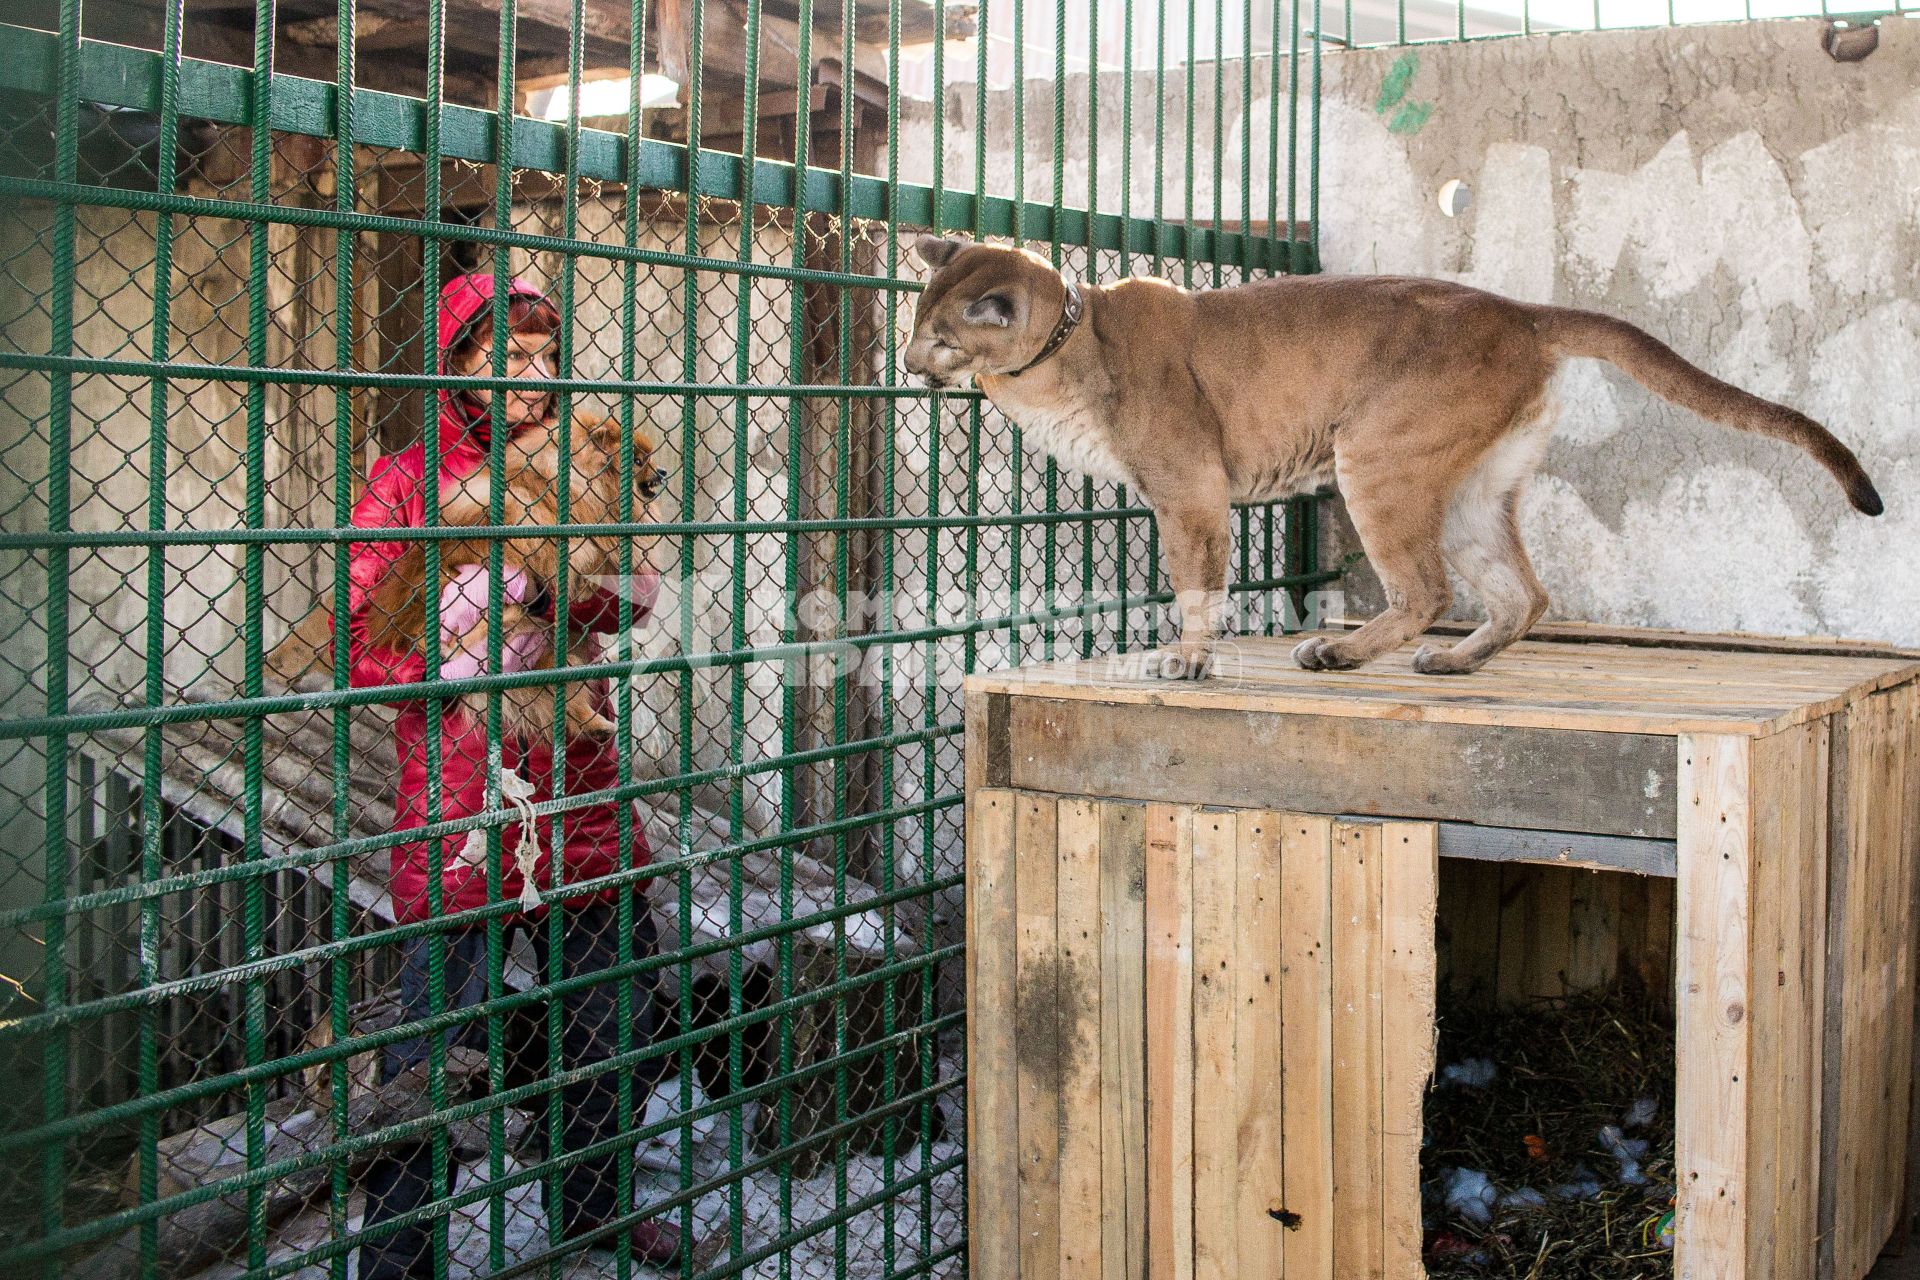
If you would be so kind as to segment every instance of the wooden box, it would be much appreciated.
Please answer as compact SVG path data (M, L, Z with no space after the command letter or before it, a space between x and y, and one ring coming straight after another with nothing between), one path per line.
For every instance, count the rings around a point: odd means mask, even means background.
M1916 884L1920 883L1920 665L1915 654L1837 643L1556 628L1465 679L1421 677L1403 652L1358 673L1307 673L1292 667L1287 640L1240 639L1223 652L1222 674L1195 685L1135 680L1106 659L973 677L967 689L970 1272L975 1277L1287 1277L1291 1280L1421 1276L1421 1100L1432 1070L1440 860L1455 858L1616 869L1673 890L1637 895L1644 911L1631 938L1529 928L1561 978L1671 951L1677 1093L1677 1276L1860 1280L1897 1227L1907 1200ZM1646 903L1671 902L1671 927L1656 934Z

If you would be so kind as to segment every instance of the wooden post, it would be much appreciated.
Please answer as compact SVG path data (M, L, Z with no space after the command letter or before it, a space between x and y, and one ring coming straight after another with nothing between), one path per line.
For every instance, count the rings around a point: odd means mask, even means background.
M1013 1280L1020 1275L1018 1246L1019 1168L1018 1094L1013 1073L1016 957L1015 798L1008 792L982 789L971 796L967 836L966 906L969 924L967 1003L970 1086L967 1112L969 1153L970 1273L984 1280Z

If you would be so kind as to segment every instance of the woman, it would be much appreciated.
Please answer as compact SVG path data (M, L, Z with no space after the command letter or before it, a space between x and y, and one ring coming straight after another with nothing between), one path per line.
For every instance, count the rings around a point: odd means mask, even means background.
M562 970L569 979L616 964L619 894L633 894L632 956L652 956L658 944L646 899L637 884L568 894L564 887L646 864L651 856L636 814L628 848L620 848L620 807L605 802L564 812L558 834L551 819L541 820L532 880L563 912ZM428 745L437 738L441 764L440 820L458 820L486 810L488 747L484 724L451 708L431 725L424 702L402 702L395 728L398 750L397 827L408 830L428 823ZM355 543L350 551L350 683L361 687L415 682L426 678L422 654L390 648L367 633L366 600L406 547L402 542ZM443 375L479 376L490 370L495 276L456 276L442 291L437 343ZM611 742L580 737L567 743L557 789L551 752L501 744L502 764L532 785L534 802L616 787L617 762ZM562 1173L559 1225L566 1240L594 1232L631 1211L616 1201L618 1162L631 1157L632 1143L617 1143ZM425 522L425 450L419 445L380 460L352 516L356 528L421 527ZM503 826L500 899L489 899L485 861L463 858L463 837L442 841L439 916L516 900L524 885L515 852L523 835L518 822ZM442 389L439 393L439 485L486 468L491 432L489 394ZM604 1060L618 1052L618 981L606 981L563 994L562 1057L568 1070ZM507 283L507 374L516 378L553 378L550 349L561 320L548 298L516 278ZM608 1141L634 1126L635 1116L619 1114L616 1072L604 1071L547 1095L559 1110L565 1152ZM378 1159L365 1179L367 1231L432 1199L432 1148L423 1144ZM433 1223L424 1220L371 1240L361 1247L360 1280L431 1275ZM445 1006L465 1007L486 999L485 925L472 924L445 932ZM397 922L428 920L432 862L427 842L410 842L392 850L391 891ZM430 1015L427 937L402 942L401 996L408 1021ZM617 628L620 598L589 584L570 584L569 624L587 631ZM681 1257L680 1232L665 1222L643 1221L627 1229L635 1257L655 1264ZM556 397L544 390L504 392L505 429L515 433L553 419ZM443 583L441 615L486 608L489 575L468 570ZM657 1027L653 975L633 982L633 1048L651 1043ZM381 1078L390 1079L428 1057L425 1037L387 1048ZM638 1111L665 1064L657 1061L636 1075L632 1093ZM657 579L646 573L635 595L632 618L642 619L652 606ZM484 1026L476 1020L449 1031L450 1042L485 1047ZM503 582L504 594L523 603L538 590L517 577ZM548 929L531 928L543 976L548 970ZM510 927L525 926L551 908L545 905L507 917ZM549 854L562 849L561 887L555 891ZM441 675L472 674L455 654ZM602 1234L593 1246L611 1248L614 1241Z

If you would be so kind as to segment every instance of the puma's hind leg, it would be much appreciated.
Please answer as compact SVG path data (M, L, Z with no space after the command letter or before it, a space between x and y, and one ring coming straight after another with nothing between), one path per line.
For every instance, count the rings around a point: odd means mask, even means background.
M1355 530L1385 592L1388 608L1356 630L1340 637L1311 636L1296 646L1292 653L1297 665L1309 670L1335 670L1355 667L1396 648L1423 632L1446 609L1451 597L1441 545L1445 501L1434 491L1392 474L1355 475L1344 463L1339 470L1339 480Z
M1533 569L1519 533L1517 506L1546 446L1550 424L1545 418L1501 440L1456 491L1445 518L1441 543L1447 562L1479 597L1488 619L1468 636L1448 647L1423 645L1413 657L1414 670L1427 674L1470 674L1527 633L1547 608L1548 596Z

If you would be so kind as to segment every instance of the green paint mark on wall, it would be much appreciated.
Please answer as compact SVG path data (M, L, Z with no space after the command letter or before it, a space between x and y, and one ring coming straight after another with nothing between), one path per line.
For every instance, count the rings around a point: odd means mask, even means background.
M1377 113L1384 113L1402 101L1412 80L1419 68L1419 60L1416 51L1408 50L1393 63L1383 81L1375 109Z
M1410 135L1418 132L1428 121L1435 107L1433 101L1411 102L1403 104L1389 123L1390 133Z

